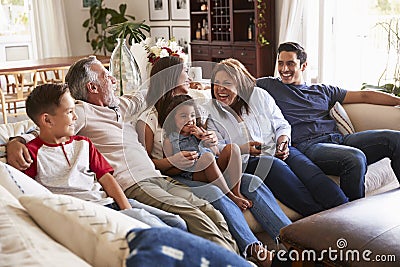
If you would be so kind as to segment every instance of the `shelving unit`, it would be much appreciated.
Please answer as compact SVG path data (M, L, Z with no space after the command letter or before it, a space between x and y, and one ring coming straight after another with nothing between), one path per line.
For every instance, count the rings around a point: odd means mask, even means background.
M191 52L192 62L201 61L208 61L217 62L226 58L233 57L241 61L255 77L259 77L269 75L273 75L275 63L275 1L271 0L259 2L256 0L190 0ZM197 32L199 23L202 28L206 23L207 27L205 36L199 38L199 34ZM203 76L208 79L211 73L210 69L203 69ZM252 21L255 24L249 34L249 25ZM261 44L263 40L268 40L269 44Z

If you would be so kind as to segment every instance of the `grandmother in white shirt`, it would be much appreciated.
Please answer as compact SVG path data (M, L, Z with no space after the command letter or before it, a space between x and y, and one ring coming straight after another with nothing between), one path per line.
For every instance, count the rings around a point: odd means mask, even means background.
M338 185L325 175L320 168L294 147L290 146L290 140L291 128L273 99L266 91L255 86L255 79L241 63L235 59L225 59L216 65L212 72L211 83L212 104L209 105L209 116L207 120L207 130L216 131L220 147L230 143L239 144L242 154L244 172L259 176L271 190L277 199L300 214L305 216L346 203L348 199Z

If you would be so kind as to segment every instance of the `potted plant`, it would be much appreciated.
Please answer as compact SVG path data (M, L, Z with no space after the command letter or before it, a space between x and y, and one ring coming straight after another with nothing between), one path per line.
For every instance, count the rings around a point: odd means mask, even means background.
M380 22L375 25L383 28L387 34L387 56L386 65L383 71L378 80L378 85L372 85L363 83L361 90L366 89L372 89L381 91L393 94L400 97L400 18L393 18L388 21Z
M90 17L84 21L82 27L87 28L86 35L86 41L90 43L94 53L101 52L105 55L109 52L113 51L115 46L116 40L120 32L124 32L123 37L129 36L129 44L131 44L133 39L136 41L142 39L144 35L142 30L149 31L150 27L142 22L134 23L135 17L127 14L126 13L127 4L119 4L119 11L105 7L102 0L101 0L90 8ZM108 27L118 24L122 25L125 21L130 23L123 24L119 30L115 29L115 32L111 33L106 32Z

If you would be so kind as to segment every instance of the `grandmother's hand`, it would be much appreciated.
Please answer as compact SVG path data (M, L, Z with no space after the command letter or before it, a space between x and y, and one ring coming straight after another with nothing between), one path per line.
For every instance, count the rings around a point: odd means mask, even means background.
M249 154L252 156L258 156L261 154L261 150L255 147L262 145L262 143L257 141L251 141L249 142L244 144L240 146L241 152L243 154Z
M287 136L283 135L281 135L277 140L275 157L276 157L282 160L286 160L289 155L289 139Z

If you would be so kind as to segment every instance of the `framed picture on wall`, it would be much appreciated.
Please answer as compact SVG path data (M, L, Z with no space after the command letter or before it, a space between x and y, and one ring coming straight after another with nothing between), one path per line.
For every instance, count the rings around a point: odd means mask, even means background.
M164 38L165 40L169 40L170 38L170 31L169 26L152 26L150 29L150 35L155 41L160 38Z
M96 4L99 5L100 5L101 1L102 0L82 0L82 8L86 9L91 7Z
M170 0L171 14L171 19L174 20L189 20L190 16L189 7L189 0Z
M149 20L152 21L156 21L169 20L169 5L168 0L148 0L149 2Z
M173 38L175 38L175 40L178 44L179 45L183 47L183 50L187 55L189 51L190 33L190 27L178 26L172 26L171 40Z

